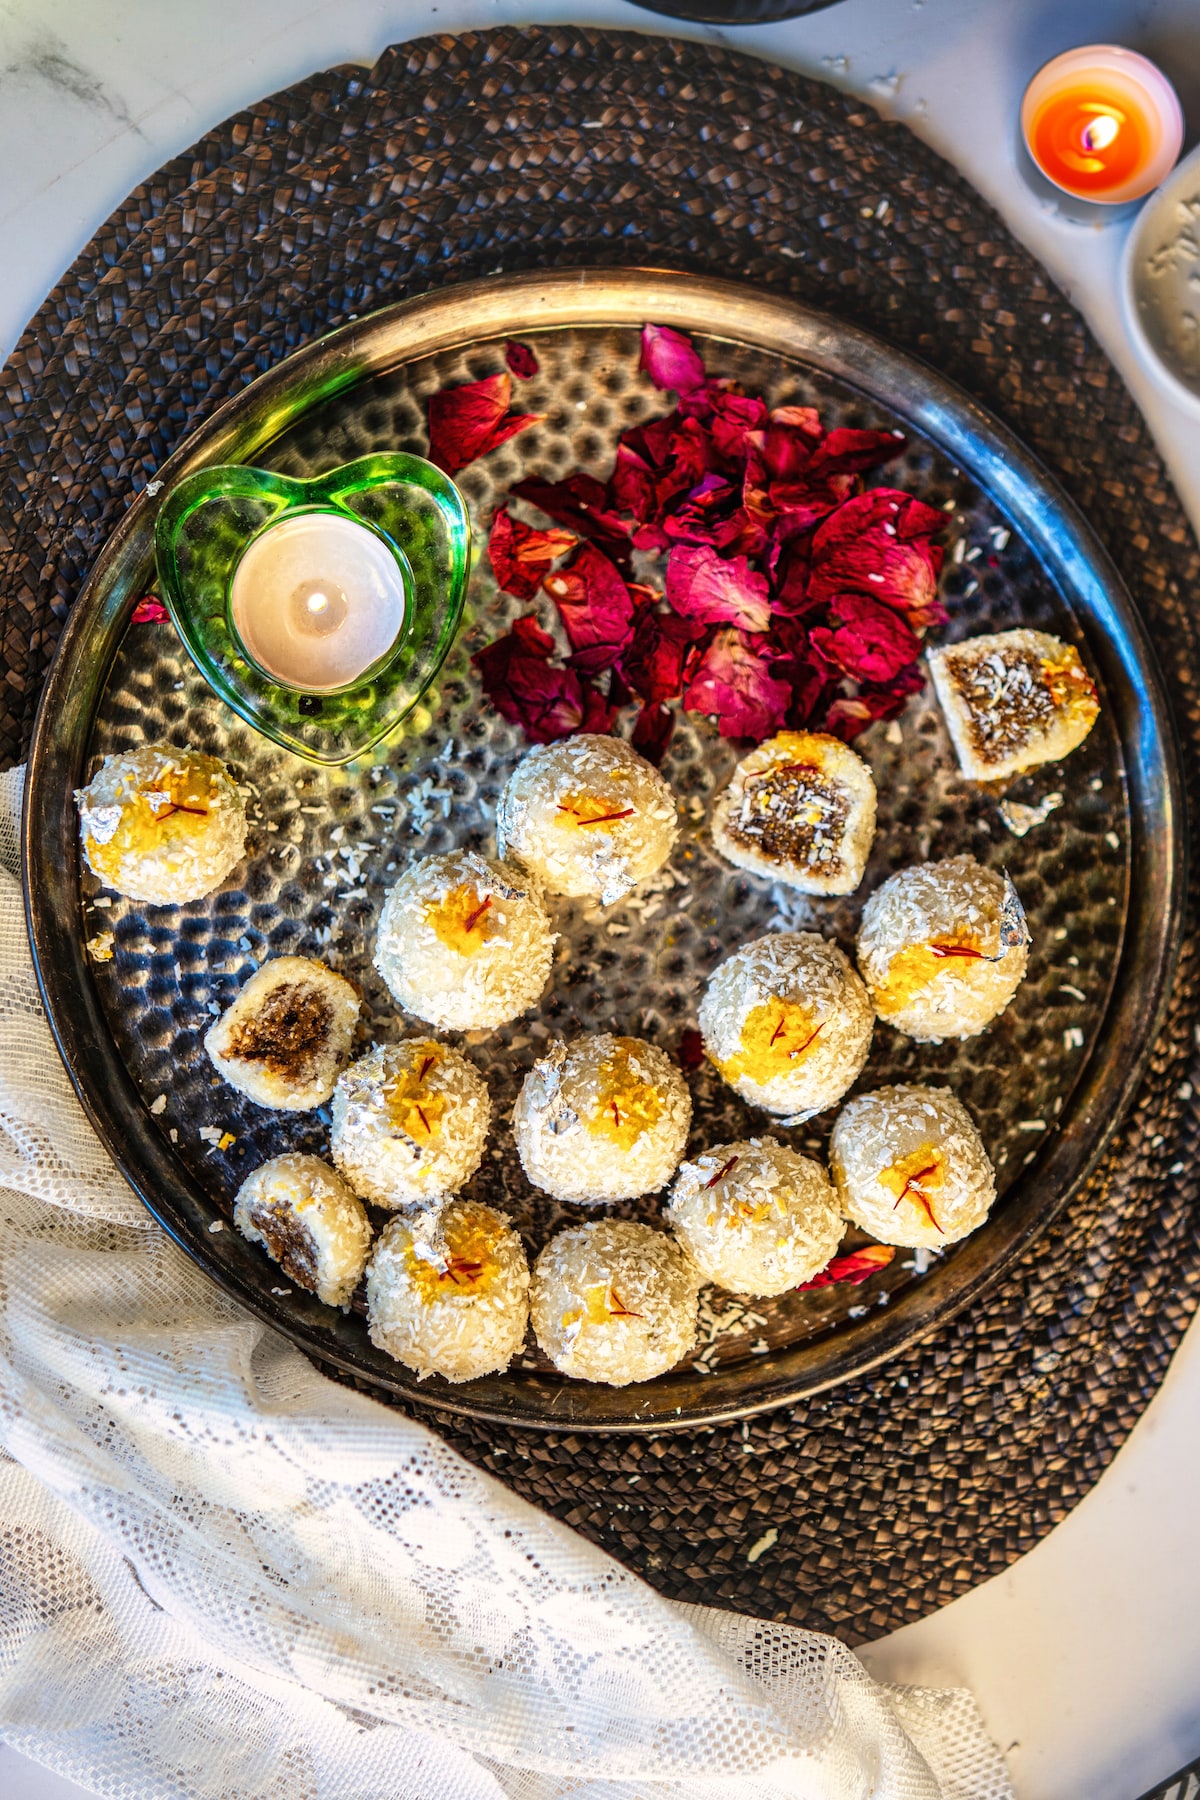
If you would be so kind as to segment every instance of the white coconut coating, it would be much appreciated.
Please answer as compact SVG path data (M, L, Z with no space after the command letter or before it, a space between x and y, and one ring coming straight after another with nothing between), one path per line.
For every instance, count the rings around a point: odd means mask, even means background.
M89 784L76 793L84 858L90 870L107 886L128 897L154 905L180 904L202 897L217 888L243 856L246 832L244 800L225 766L213 757L163 743L107 756Z
M373 1233L363 1205L337 1171L317 1156L289 1152L264 1163L245 1180L236 1196L234 1217L237 1228L250 1242L260 1244L293 1283L315 1293L326 1305L346 1307L366 1265Z
M699 1023L707 1054L726 1081L747 1101L798 1122L836 1103L858 1077L869 1052L875 1017L867 991L839 946L816 933L777 933L752 941L726 959L712 974L699 1009Z
M680 1167L666 1211L667 1218L705 1278L735 1293L761 1297L775 1296L796 1287L823 1270L834 1255L844 1233L844 1223L829 1178L820 1164L769 1137L717 1146Z
M606 905L618 901L666 863L678 835L677 808L671 789L656 770L619 737L581 734L532 749L515 769L501 795L497 812L497 839L500 855L532 875L550 892L570 897L598 899Z
M858 963L879 1016L904 1034L924 1042L974 1036L1007 1007L1027 971L1029 935L1021 903L1009 879L963 855L942 861L912 866L893 875L871 896L864 907L857 945Z
M848 894L859 886L875 834L876 790L871 770L863 758L839 740L826 734L785 731L764 742L739 762L730 781L714 802L710 832L718 852L734 865L810 894Z
M376 936L375 964L401 1008L443 1028L463 1030L492 1027L514 1019L537 1001L549 975L556 940L537 889L497 862L468 850L420 858L399 878L385 899Z
M662 1050L641 1040L604 1033L582 1036L570 1044L555 1042L527 1074L513 1111L514 1134L522 1164L531 1183L561 1200L582 1205L605 1204L659 1190L671 1179L685 1146L691 1117L691 1097L682 1074Z
M984 635L928 651L929 672L964 774L975 781L997 781L1067 755L1087 737L1101 711L1095 687L1075 647L1049 633L1019 628L1004 632Z
M672 1238L644 1224L605 1219L560 1232L541 1252L534 1267L530 1298L532 1322L539 1346L561 1372L571 1377L621 1386L658 1377L689 1353L695 1343L699 1276Z
M528 1318L529 1269L522 1242L504 1215L474 1201L456 1201L436 1217L397 1217L388 1223L378 1241L367 1275L368 1328L373 1343L424 1379L436 1374L455 1384L504 1370L523 1342Z
M356 988L321 962L310 958L290 956L269 960L249 979L233 1003L207 1032L204 1045L216 1069L231 1085L262 1106L303 1112L321 1105L331 1097L339 1071L347 1059L361 1004Z
M942 1247L966 1236L984 1222L995 1199L994 1172L976 1127L958 1098L947 1089L903 1084L854 1097L840 1112L833 1130L829 1157L839 1202L846 1216L881 1243L910 1247Z
M334 1160L355 1191L383 1206L394 1207L438 1201L455 1192L476 1172L482 1158L491 1118L490 1094L481 1074L456 1048L432 1038L418 1037L373 1049L343 1072L333 1093L331 1147Z

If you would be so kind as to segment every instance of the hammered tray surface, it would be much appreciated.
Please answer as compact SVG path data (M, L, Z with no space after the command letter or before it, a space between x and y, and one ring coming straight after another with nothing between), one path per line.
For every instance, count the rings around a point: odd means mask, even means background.
M750 281L869 327L956 380L1017 431L1093 521L1155 637L1175 710L1192 801L1200 768L1200 557L1186 517L1133 400L1075 309L987 203L932 148L855 96L717 45L558 25L432 36L390 48L373 68L324 71L229 118L142 183L101 227L30 324L0 379L1 757L23 758L52 650L93 561L129 503L197 421L304 342L353 316L444 282L547 265L656 264ZM1172 1004L1133 1110L1092 1180L987 1298L874 1373L760 1418L658 1437L583 1437L438 1414L442 1434L481 1467L643 1573L664 1594L834 1631L853 1644L917 1619L1003 1569L1064 1519L1105 1470L1155 1392L1200 1298L1196 893L1190 892ZM748 1556L768 1525L779 1534L771 1550Z
M966 851L1013 876L1034 938L1027 978L1004 1016L979 1038L922 1046L881 1024L858 1089L929 1078L952 1086L977 1120L1004 1191L1021 1176L1069 1096L1107 998L1124 924L1127 840L1120 748L1107 715L1068 762L1035 771L1005 790L1028 804L1056 792L1062 803L1023 838L1010 833L998 811L998 795L961 779L930 689L891 728L878 724L860 743L876 773L880 826L866 877L856 896L815 901L730 867L711 848L707 806L737 757L709 723L684 715L663 769L681 803L682 834L668 867L643 891L608 909L551 899L560 944L542 1003L507 1028L468 1034L465 1047L488 1077L496 1113L490 1148L468 1192L509 1212L533 1256L554 1230L587 1214L530 1189L517 1158L507 1117L524 1073L549 1037L610 1028L676 1048L715 964L762 931L813 925L851 947L862 901L893 869ZM375 923L385 891L412 857L462 846L493 852L496 796L527 744L483 702L468 653L529 607L497 591L484 553L473 571L466 629L413 731L373 757L342 771L307 766L248 730L204 687L169 625L130 626L95 722L96 755L155 738L197 747L228 760L250 789L248 857L219 892L180 909L145 909L85 881L88 924L115 932L115 957L95 970L113 1035L147 1105L226 1219L244 1175L284 1149L328 1153L328 1106L306 1116L268 1111L216 1079L201 1042L207 1027L266 956L319 955L365 988L361 1045L412 1031L371 965ZM618 432L667 405L638 369L638 333L599 326L534 335L541 374L521 387L520 405L547 418L461 475L480 546L493 509L522 475L609 470ZM1075 623L1033 556L987 499L929 443L914 437L885 476L948 509L943 590L952 618L943 638L1026 623L1077 638ZM314 410L259 459L289 475L308 478L375 450L425 450L424 398L436 389L501 367L502 345L487 343L413 363ZM870 1282L745 1303L710 1291L696 1364L704 1371L840 1330L921 1278L933 1259L904 1251ZM709 368L780 404L817 404L827 425L897 426L897 417L837 383L733 343L701 343ZM789 1131L747 1106L707 1066L690 1076L695 1107L689 1154L763 1130L822 1154L834 1112ZM568 1398L531 1338L510 1383L533 1371L548 1416ZM257 1251L261 1282L311 1320L322 1312ZM615 1208L619 1216L656 1218L658 1195ZM386 1380L388 1361L365 1342L364 1347ZM671 1411L675 1395L662 1392L651 1411Z

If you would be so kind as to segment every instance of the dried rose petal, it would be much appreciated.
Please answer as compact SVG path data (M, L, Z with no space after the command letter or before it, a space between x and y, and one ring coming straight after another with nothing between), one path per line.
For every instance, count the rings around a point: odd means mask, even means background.
M576 535L563 529L540 530L510 516L505 505L493 514L488 543L489 556L498 587L521 600L530 600L537 591L555 559L568 553L578 542Z
M627 444L619 442L613 471L607 488L612 506L620 512L630 512L639 523L645 523L656 509L656 501L653 471L647 461Z
M505 343L505 361L510 372L519 379L531 379L539 373L540 367L536 354L530 346L519 342L510 340Z
M704 1060L704 1047L702 1034L696 1028L687 1028L681 1033L677 1051L677 1060L682 1068L687 1071L692 1071L702 1067Z
M714 445L720 457L739 465L745 457L748 433L760 431L767 423L768 415L766 404L761 398L726 390L718 390L711 398L711 416L708 427Z
M698 657L697 628L676 614L647 609L639 613L631 642L623 653L620 664L621 674L631 689L648 704L657 704L680 696L690 664Z
M684 690L683 701L688 710L715 715L722 737L748 737L761 740L776 731L786 715L791 695L789 684L776 678L757 647L764 642L732 627L719 631L704 652Z
M140 599L136 604L131 615L131 623L136 624L166 621L169 617L168 611L162 601L153 595L147 595Z
M862 473L877 467L901 454L906 447L906 438L899 432L834 428L814 452L809 468L810 474L824 476L835 473Z
M703 543L694 547L681 545L672 549L667 564L665 588L667 603L680 615L702 625L734 623L749 631L765 632L772 618L766 578L752 570L745 556L723 557Z
M830 601L839 593L858 592L900 610L928 617L938 606L936 590L942 552L929 542L930 520L944 527L946 517L901 491L882 488L849 499L819 525L812 542L808 592L812 599Z
M670 543L711 543L715 536L723 536L727 525L721 509L727 510L736 493L730 483L718 474L709 472L686 496L678 507L662 521L662 529Z
M611 667L633 636L634 604L628 587L613 563L592 544L583 545L568 567L546 577L542 587L556 603L573 652L572 666L589 675Z
M796 1291L801 1292L839 1283L858 1284L890 1265L895 1255L894 1247L872 1244L833 1259L824 1270L798 1287Z
M543 416L509 413L512 382L507 371L471 383L439 391L428 398L429 458L452 477L476 458L485 455L519 432L540 421Z
M606 703L573 669L554 666L549 660L554 650L553 639L541 629L532 613L516 620L510 632L474 655L484 692L502 717L518 725L534 743L549 742L581 730L604 732L611 727L611 712Z
M860 688L856 697L837 697L826 710L823 729L849 743L868 725L879 720L893 718L903 711L908 697L922 690L925 684L919 669L914 667L901 672L883 689Z
M811 641L846 674L856 680L880 683L888 683L904 669L915 664L920 654L920 641L897 613L875 601L859 595L838 595L831 603L830 609L836 624L833 628L818 626L811 631Z
M677 719L673 710L663 705L645 705L640 710L631 735L631 746L645 759L656 767L660 765L673 736Z
M639 368L648 374L654 385L663 390L673 390L685 394L701 386L705 380L705 367L702 359L686 336L670 328L648 324L643 328Z
M549 482L537 477L524 478L513 485L511 492L518 497L524 499L560 524L573 529L582 537L596 544L624 573L630 569L630 548L629 529L618 516L609 510L607 488L587 473L579 472L559 482Z

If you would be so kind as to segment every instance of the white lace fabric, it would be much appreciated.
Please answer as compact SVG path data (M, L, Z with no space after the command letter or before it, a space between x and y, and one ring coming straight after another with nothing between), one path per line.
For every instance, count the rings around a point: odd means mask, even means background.
M15 872L19 771L0 780L0 1733L18 1749L102 1794L140 1800L783 1800L1002 1800L1013 1791L969 1693L880 1687L837 1640L736 1615L670 1604L603 1553L469 1464L429 1429L324 1378L293 1348L226 1299L153 1222L107 1160L72 1093L39 1005Z

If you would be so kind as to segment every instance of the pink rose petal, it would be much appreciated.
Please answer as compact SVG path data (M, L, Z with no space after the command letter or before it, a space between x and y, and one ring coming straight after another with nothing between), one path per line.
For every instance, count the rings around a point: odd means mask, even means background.
M666 566L666 601L680 615L702 625L735 624L749 631L764 632L770 623L771 611L766 578L751 569L746 556L723 557L707 545L681 545L672 549Z
M769 665L758 652L755 639L732 627L718 632L694 669L683 696L686 709L715 716L722 737L748 737L761 741L779 728L786 715L792 692L788 684L772 675Z
M670 328L647 324L642 331L640 367L658 388L685 394L700 387L705 382L705 370L703 361L688 337Z
M153 622L165 622L169 617L168 610L158 596L148 595L140 599L136 604L131 615L131 623L138 624Z

